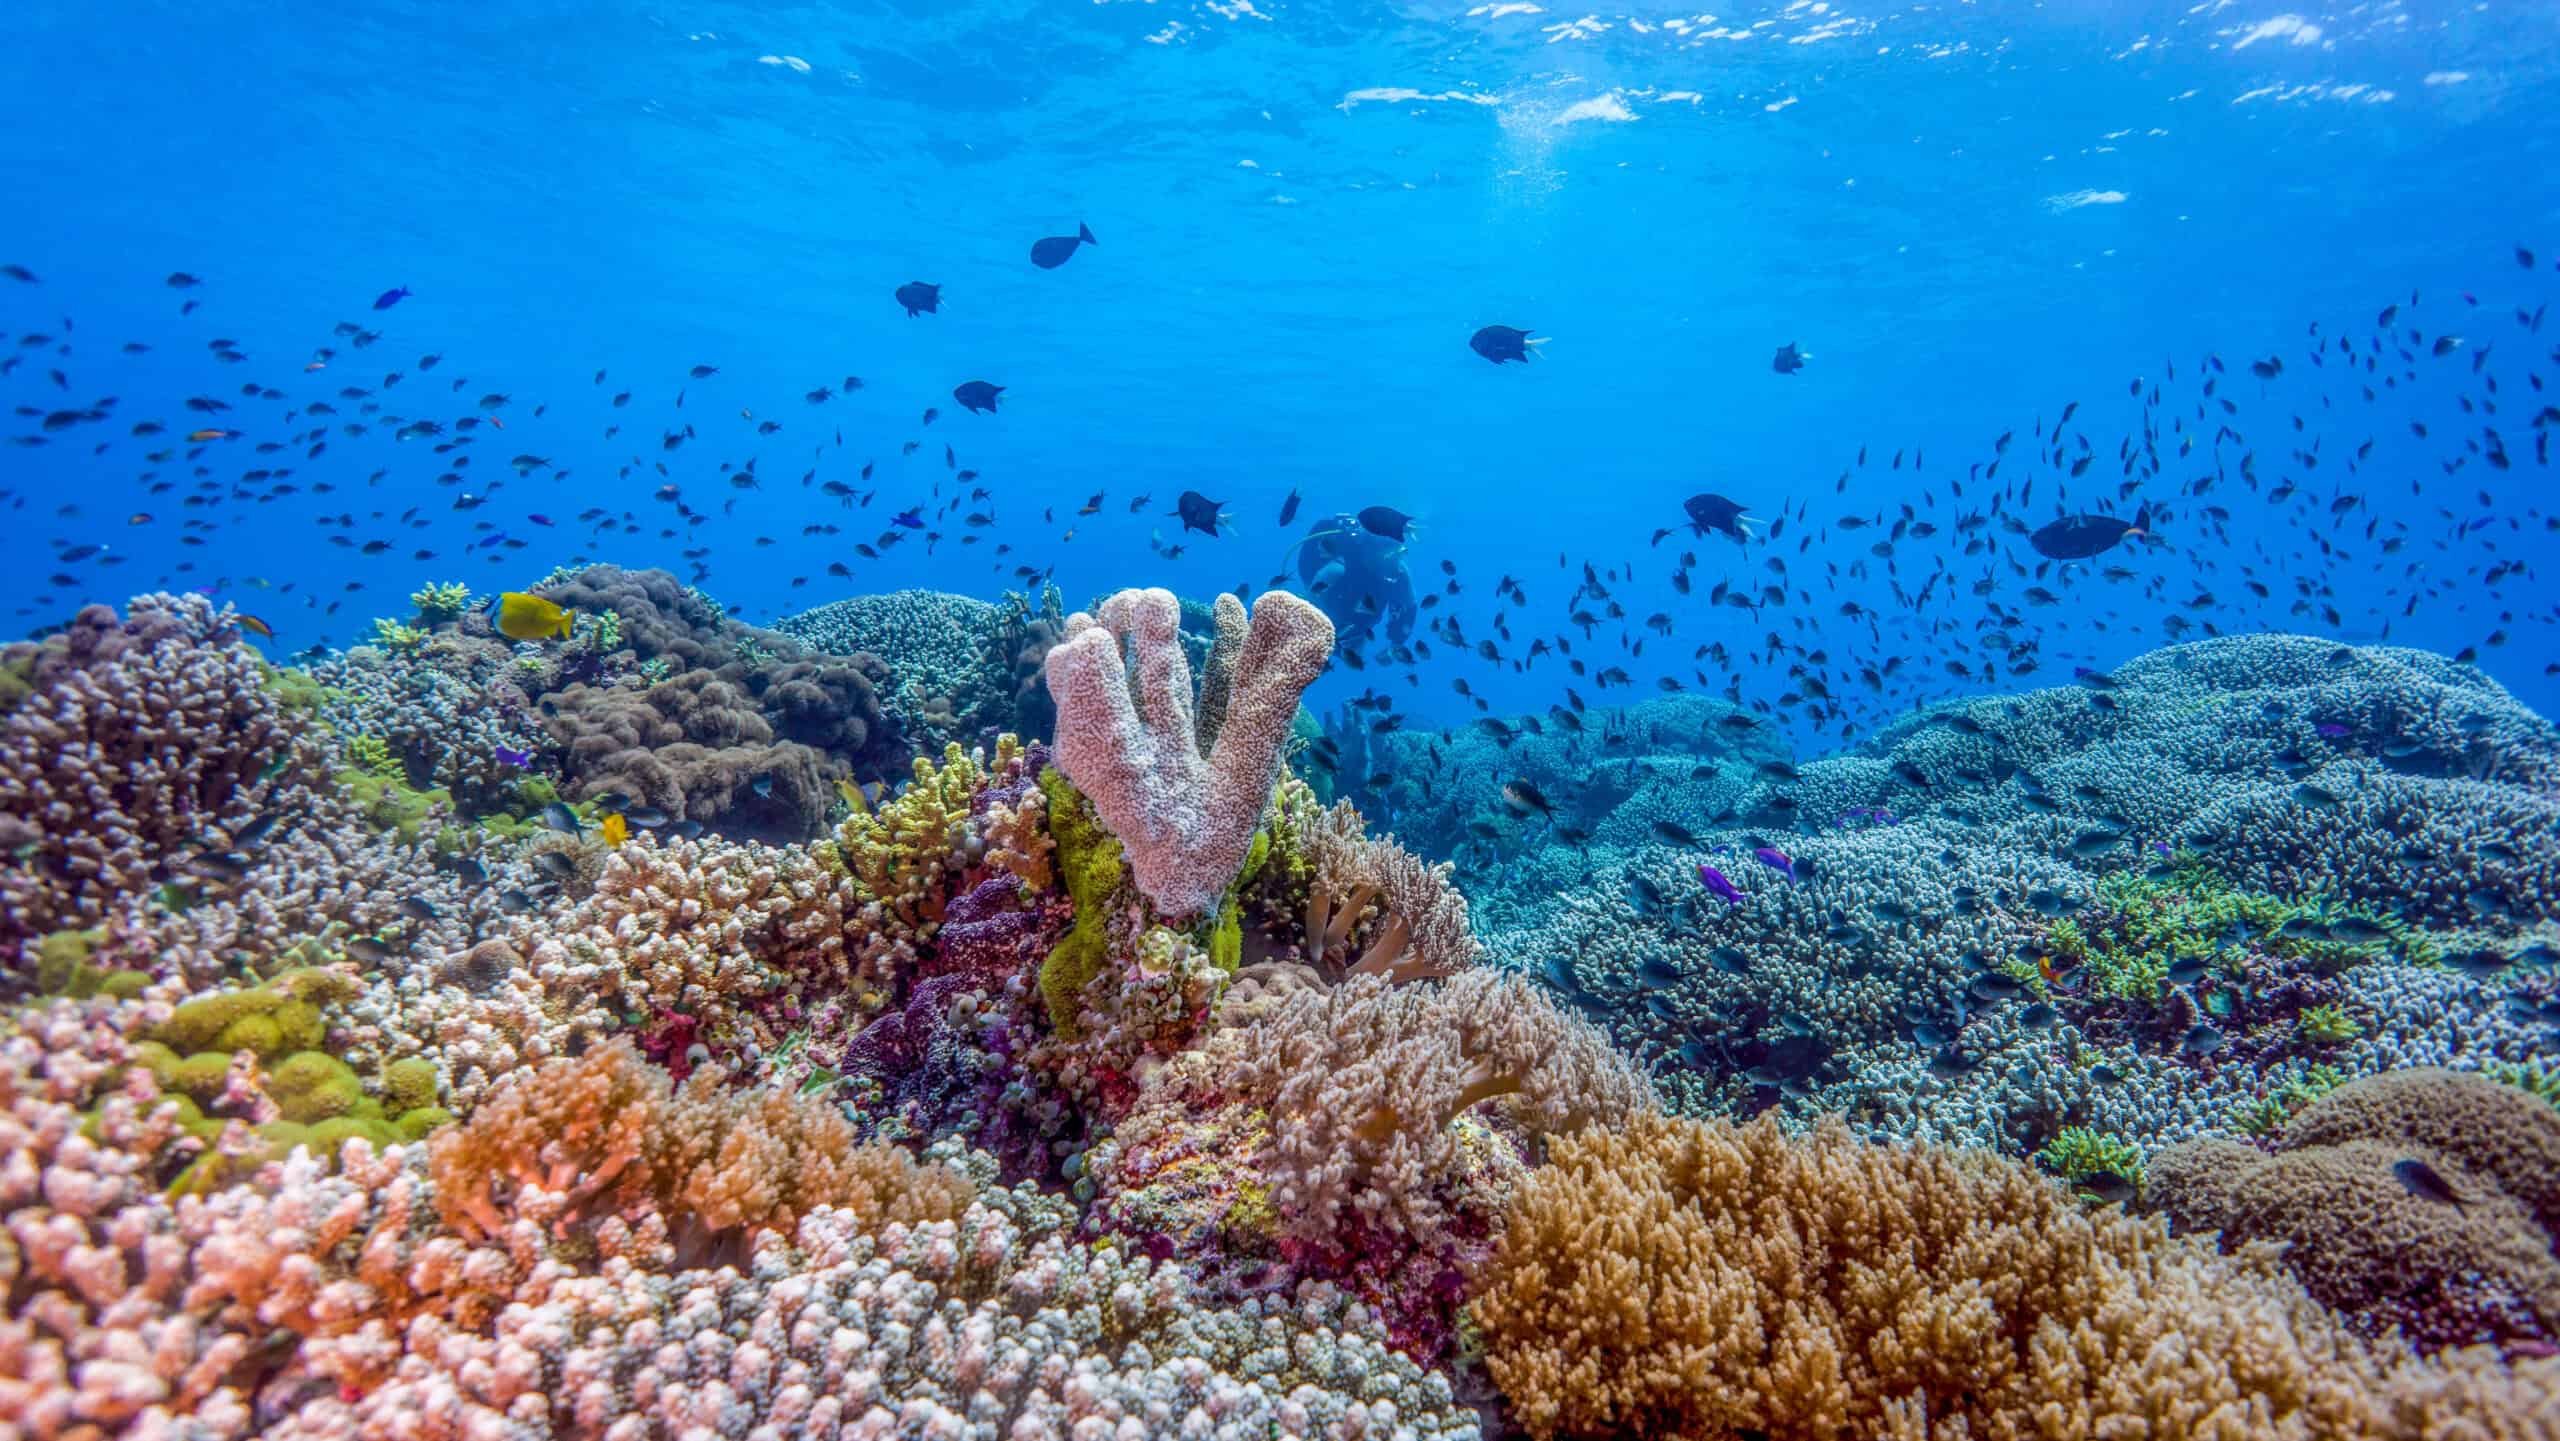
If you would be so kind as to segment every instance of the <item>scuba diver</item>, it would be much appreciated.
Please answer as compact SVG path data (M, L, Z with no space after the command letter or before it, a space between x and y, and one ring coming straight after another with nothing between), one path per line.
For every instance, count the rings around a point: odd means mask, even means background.
M1357 516L1343 512L1321 521L1294 548L1294 567L1312 599L1334 623L1340 644L1355 647L1374 634L1383 618L1389 641L1400 644L1410 636L1419 617L1412 582L1404 561L1406 545L1366 528Z

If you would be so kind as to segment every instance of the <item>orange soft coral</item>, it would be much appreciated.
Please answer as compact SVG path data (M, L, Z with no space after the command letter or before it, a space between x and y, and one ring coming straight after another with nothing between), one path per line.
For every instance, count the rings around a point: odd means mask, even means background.
M789 1232L808 1211L827 1205L856 1214L866 1226L955 1218L974 1193L965 1179L939 1165L921 1166L894 1144L855 1146L849 1125L832 1106L771 1091L734 1092L720 1067L704 1067L681 1088L619 1040L576 1059L551 1061L521 1076L461 1124L436 1135L429 1157L446 1223L477 1240L501 1235L510 1214L547 1216L556 1235L630 1213L657 1213L682 1257L692 1262L743 1249L754 1229Z
M2074 1437L2217 1438L2551 1436L2560 1361L2507 1370L2484 1352L2450 1353L2440 1366L2374 1348L2304 1293L2262 1247L2229 1258L2117 1211L2090 1213L2020 1164L1983 1153L1864 1145L1835 1124L1792 1139L1768 1117L1746 1127L1642 1115L1616 1133L1590 1131L1556 1142L1554 1161L1523 1185L1472 1306L1493 1375L1534 1437L1639 1435L1688 1441Z

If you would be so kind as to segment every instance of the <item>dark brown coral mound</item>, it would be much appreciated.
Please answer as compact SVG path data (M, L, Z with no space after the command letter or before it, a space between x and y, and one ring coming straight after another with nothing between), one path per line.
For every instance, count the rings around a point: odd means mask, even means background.
M808 839L822 828L833 780L887 777L904 769L908 751L880 700L890 677L875 656L814 653L786 636L741 623L666 572L597 565L541 588L543 596L582 615L613 614L630 670L608 685L574 684L543 699L544 724L566 752L571 794L583 797L613 792L734 837L781 841Z
M2560 1334L2560 1113L2534 1096L2470 1073L2423 1067L2368 1077L2334 1091L2290 1120L2271 1154L2228 1140L2200 1140L2168 1149L2151 1163L2146 1196L2182 1230L2219 1231L2226 1246L2263 1238L2288 1243L2286 1262L2314 1295L2377 1332L2393 1325L2423 1350L2485 1341L2537 1350Z

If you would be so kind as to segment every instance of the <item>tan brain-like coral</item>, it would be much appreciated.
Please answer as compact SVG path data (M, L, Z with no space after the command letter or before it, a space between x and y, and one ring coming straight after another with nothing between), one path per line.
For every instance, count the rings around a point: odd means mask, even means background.
M1552 1162L1522 1185L1471 1306L1494 1378L1533 1437L1643 1436L1668 1441L2014 1438L2521 1438L2560 1435L2560 1360L2502 1366L2486 1351L2449 1352L2438 1365L2368 1343L2285 1274L2264 1247L2229 1257L2117 1210L2089 1212L2021 1164L1982 1153L1866 1145L1835 1124L1792 1139L1768 1116L1748 1126L1638 1114L1619 1132L1592 1130L1556 1141Z
M2152 1161L2145 1194L2183 1231L2218 1232L2227 1244L2261 1239L2287 1244L2287 1264L2322 1302L2364 1320L2371 1330L2396 1325L2413 1341L2430 1346L2486 1340L2549 1340L2560 1325L2560 1112L2524 1091L2469 1073L2419 1067L2360 1079L2314 1102L2287 1123L2272 1153L2228 1140L2202 1139L2170 1148ZM2451 1188L2450 1196L2434 1194L2429 1172Z
M801 1215L831 1205L867 1226L954 1218L965 1209L975 1190L964 1178L940 1166L921 1166L894 1144L857 1146L842 1113L822 1101L798 1099L773 1090L733 1091L718 1066L697 1071L681 1089L619 1040L576 1059L548 1062L527 1072L431 1142L430 1165L447 1223L480 1240L505 1234L511 1215L551 1211L555 1230L658 1213L687 1263L745 1247L753 1230L792 1231Z

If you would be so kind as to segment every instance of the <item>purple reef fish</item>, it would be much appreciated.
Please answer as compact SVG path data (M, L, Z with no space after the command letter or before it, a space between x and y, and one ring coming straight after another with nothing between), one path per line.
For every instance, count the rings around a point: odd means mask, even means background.
M1782 852L1772 847L1755 848L1753 855L1760 862L1780 872L1791 884L1795 879L1794 862Z
M531 757L529 753L516 750L501 745L492 747L494 758L504 765L519 769L526 769L530 767Z
M1702 886L1730 905L1742 903L1744 895L1729 879L1713 866L1702 862L1697 869Z

